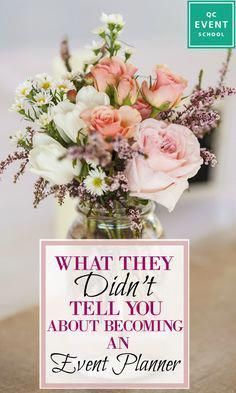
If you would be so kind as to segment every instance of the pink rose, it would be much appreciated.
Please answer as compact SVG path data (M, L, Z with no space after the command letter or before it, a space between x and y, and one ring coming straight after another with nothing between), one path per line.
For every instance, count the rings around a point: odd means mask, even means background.
M120 134L125 137L127 138L131 138L133 137L137 127L140 123L142 120L140 113L135 109L130 107L131 106L122 106L118 111L120 115L121 119L121 129Z
M98 106L93 109L82 112L81 117L89 126L91 130L95 130L99 132L104 136L113 136L117 135L120 131L120 116L118 110L114 109L109 106Z
M144 120L150 117L152 108L151 108L150 104L149 104L146 102L141 98L139 98L135 104L134 103L133 108L137 109L141 115L142 119Z
M179 103L182 96L183 92L187 85L187 81L181 77L173 74L166 66L162 65L156 67L156 80L149 86L147 81L143 81L141 89L144 99L152 106L164 110L170 109L171 107L175 106Z
M130 77L128 74L120 77L118 84L115 90L115 100L118 105L132 105L136 102L138 94L139 87L137 82L134 78Z
M116 57L112 57L110 58L103 58L99 63L92 67L90 74L91 73L95 81L96 88L100 91L105 91L109 85L115 86L118 82L120 77L126 75L132 77L138 69L129 63L124 63L120 58Z
M132 159L129 163L126 169L126 173L129 183L129 188L133 196L153 200L163 205L172 211L184 190L188 188L188 183L187 179L193 177L198 171L203 162L200 153L200 146L198 140L188 128L177 124L166 124L165 122L152 119L146 119L140 125L137 143L141 151L145 154L147 158L140 155Z
M131 138L135 131L137 126L142 120L140 115L138 111L128 106L123 106L119 109L115 109L110 106L98 106L93 109L82 112L81 117L88 125L91 130L95 130L101 133L105 137L114 137L118 135L121 135L127 138Z

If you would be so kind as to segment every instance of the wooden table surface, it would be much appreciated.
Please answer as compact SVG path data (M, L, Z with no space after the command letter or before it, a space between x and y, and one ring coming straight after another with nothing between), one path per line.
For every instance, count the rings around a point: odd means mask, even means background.
M235 230L223 234L219 234L213 238L198 243L191 247L190 300L190 375L191 393L236 393L236 237ZM38 309L34 308L18 314L0 322L0 393L35 393L40 392L38 385ZM47 392L53 392L62 390L47 390ZM177 392L186 392L183 389ZM158 390L163 393L168 391ZM73 390L65 390L69 393Z

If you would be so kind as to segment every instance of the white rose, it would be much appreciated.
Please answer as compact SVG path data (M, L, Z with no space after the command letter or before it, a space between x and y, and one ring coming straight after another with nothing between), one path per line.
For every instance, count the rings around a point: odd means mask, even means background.
M80 117L81 112L88 108L82 103L76 105L67 100L61 102L53 108L53 112L52 116L54 121L61 136L67 143L71 141L76 142L79 130L83 129L83 135L86 131L87 126L84 121Z
M76 97L76 101L79 105L81 103L85 105L87 110L88 109L92 109L97 106L101 106L108 105L110 104L110 100L108 95L107 94L103 92L99 92L92 86L87 86L85 87L84 87L80 90L79 91Z
M81 164L77 159L77 163L75 167L73 167L71 159L67 157L60 159L65 154L67 150L59 143L49 136L45 134L36 134L33 139L33 148L30 152L29 159L30 171L48 180L51 184L55 184L59 185L68 183L76 176L80 174L81 168Z

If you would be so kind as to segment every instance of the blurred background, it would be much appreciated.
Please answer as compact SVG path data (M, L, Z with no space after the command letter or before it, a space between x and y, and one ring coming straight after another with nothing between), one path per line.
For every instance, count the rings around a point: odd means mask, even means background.
M165 63L175 72L184 76L189 82L189 92L196 83L200 68L204 69L204 86L215 85L219 78L219 70L226 57L226 51L210 49L205 50L187 49L187 0L146 0L145 3L133 0L55 0L35 2L28 0L0 0L1 9L0 20L0 124L1 132L0 159L4 159L12 147L8 138L21 128L19 116L7 110L12 105L15 89L20 82L37 73L45 72L52 73L53 58L58 57L60 42L66 33L68 37L71 51L77 50L90 43L94 37L91 30L99 25L100 12L123 14L126 24L122 39L136 48L133 60L144 76L150 74L154 64ZM29 173L16 185L12 185L13 168L2 177L0 184L0 284L1 291L0 304L0 317L6 316L37 302L38 296L38 259L39 239L65 237L67 228L75 216L73 205L69 200L63 208L57 208L53 200L48 199L35 210L32 206L32 186L35 178ZM217 237L223 232L234 230L236 222L236 173L235 168L236 134L235 126L236 122L235 98L231 98L218 105L223 119L208 143L216 150L218 164L216 168L201 175L199 181L194 183L178 204L174 212L169 213L163 208L158 208L160 219L164 226L166 238L188 238L195 242L207 237ZM228 85L236 86L236 54L233 55L227 80ZM21 290L11 290L15 287Z

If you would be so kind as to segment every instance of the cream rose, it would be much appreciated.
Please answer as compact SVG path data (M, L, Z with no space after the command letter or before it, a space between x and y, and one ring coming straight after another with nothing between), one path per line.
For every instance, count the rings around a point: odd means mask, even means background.
M132 159L129 163L126 169L126 173L129 183L129 188L133 196L153 200L163 205L172 211L184 190L188 188L188 179L194 176L198 171L203 162L200 153L200 146L198 141L191 130L183 126L175 124L167 124L162 121L158 121L154 119L146 119L140 125L137 143L139 148L145 156L140 155Z
M64 156L67 150L59 143L49 136L45 134L35 134L33 141L33 148L30 152L29 159L30 171L46 179L52 184L65 184L71 181L73 177L79 175L81 168L81 164L77 159L77 163L75 167L73 167L71 159L67 158L59 159Z
M77 94L76 99L77 104L81 103L85 105L87 109L89 109L102 105L109 105L110 103L110 99L108 95L104 92L100 92L96 90L93 86L86 86L79 90Z
M83 133L86 128L86 124L80 117L81 112L85 110L86 106L82 103L76 105L67 100L61 102L52 109L52 117L59 132L62 138L67 142L71 141L76 142L78 136L78 132L83 129Z
M83 130L83 136L85 133L87 128L86 124L81 117L81 113L86 110L91 109L97 106L108 105L110 104L110 100L108 95L103 92L98 92L94 87L90 86L86 86L81 89L76 96L76 105L68 100L63 101L53 108L53 119L60 134L63 139L67 142L71 141L76 142L78 135L79 130Z

